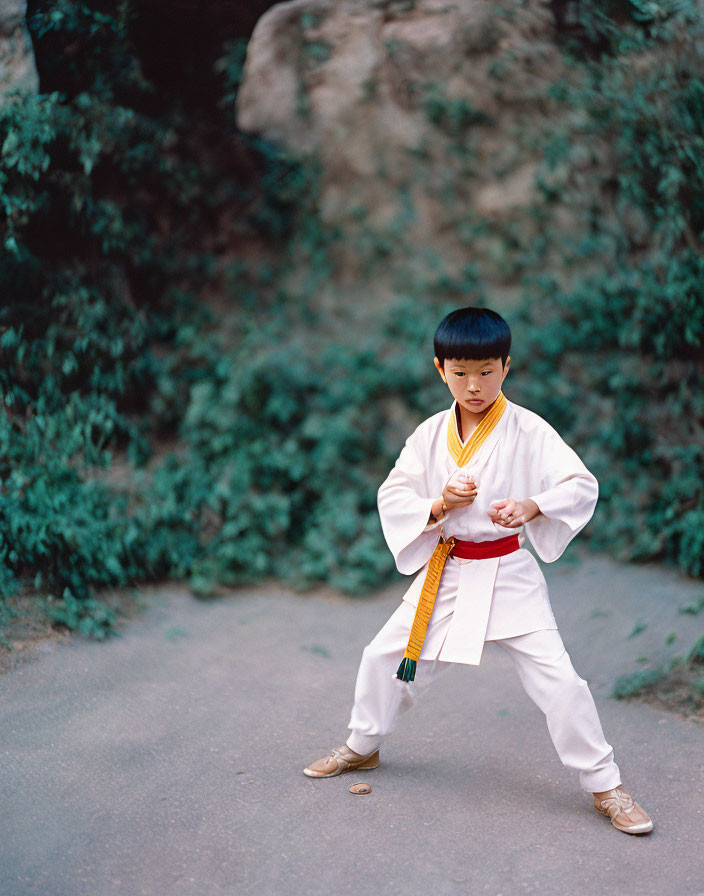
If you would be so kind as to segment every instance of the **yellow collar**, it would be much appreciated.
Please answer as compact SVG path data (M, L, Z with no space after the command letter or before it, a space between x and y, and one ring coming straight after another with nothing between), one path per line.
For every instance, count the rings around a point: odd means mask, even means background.
M457 402L453 405L449 420L447 439L449 453L458 466L465 466L484 443L500 420L507 406L507 400L501 390L487 413L478 425L467 442L463 444L460 438L457 426L456 410Z

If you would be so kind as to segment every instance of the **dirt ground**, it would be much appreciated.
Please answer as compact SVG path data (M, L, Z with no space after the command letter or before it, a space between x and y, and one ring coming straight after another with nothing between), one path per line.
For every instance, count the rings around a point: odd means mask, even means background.
M704 692L698 690L697 685L704 677L704 669L695 669L690 667L676 669L669 674L657 685L647 688L639 696L627 699L639 700L652 706L672 712L684 719L704 723Z
M4 627L3 634L7 644L0 646L0 674L7 674L19 666L36 658L38 654L55 642L70 640L74 635L66 630L61 631L53 627L42 610L36 598L26 596L17 598L11 598L6 601L7 607L19 614Z
M4 601L8 610L16 615L6 623L0 634L7 643L0 645L0 675L7 674L23 664L32 661L42 654L50 652L52 645L58 642L67 642L82 636L61 625L52 625L43 607L42 601L35 595L25 593ZM115 610L117 618L115 632L119 633L128 621L134 619L147 608L149 589L125 591L105 591L98 598ZM168 587L169 583L164 582L155 587Z

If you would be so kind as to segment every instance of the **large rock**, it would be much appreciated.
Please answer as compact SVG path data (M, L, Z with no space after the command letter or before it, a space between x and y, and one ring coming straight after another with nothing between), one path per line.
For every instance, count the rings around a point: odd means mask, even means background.
M479 0L409 0L366 2L359 0L294 0L276 5L260 19L250 41L237 110L239 127L280 142L298 153L314 153L322 160L323 180L320 208L326 221L350 228L362 220L367 234L397 234L399 241L462 267L472 260L480 243L484 260L501 268L503 257L497 241L482 231L483 222L515 224L517 210L528 210L534 194L535 174L541 151L534 138L549 105L546 86L561 71L561 56L554 42L553 20L546 3Z
M0 0L0 95L12 90L19 90L23 92L36 92L38 88L38 80L30 38L25 26L26 0Z

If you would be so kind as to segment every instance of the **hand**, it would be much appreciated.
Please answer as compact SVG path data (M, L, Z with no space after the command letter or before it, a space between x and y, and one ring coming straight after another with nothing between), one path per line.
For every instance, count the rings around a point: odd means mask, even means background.
M447 507L448 512L453 509L471 505L474 501L477 495L477 484L469 473L461 473L452 478L445 486L442 494L442 498Z
M461 473L453 477L445 486L441 497L432 504L430 522L436 521L442 518L453 509L470 505L475 500L477 492L477 485L469 474Z
M488 512L492 522L506 528L518 528L536 517L541 512L535 501L528 499L524 501L518 502L511 498L507 498L499 501L493 502Z

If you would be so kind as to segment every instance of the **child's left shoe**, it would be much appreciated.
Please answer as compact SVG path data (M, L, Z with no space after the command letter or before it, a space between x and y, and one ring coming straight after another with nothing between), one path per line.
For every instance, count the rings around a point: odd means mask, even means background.
M647 833L653 830L653 822L639 804L625 791L620 786L606 792L592 794L594 795L594 808L603 815L611 818L611 822L618 830L632 834L640 834Z

